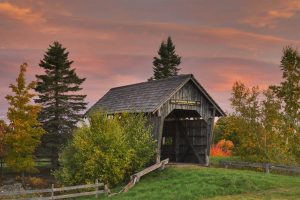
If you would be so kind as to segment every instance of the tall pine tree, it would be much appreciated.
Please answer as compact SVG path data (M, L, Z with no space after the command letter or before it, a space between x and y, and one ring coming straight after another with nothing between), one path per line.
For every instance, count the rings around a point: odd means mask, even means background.
M41 110L41 106L32 104L31 102L33 97L35 96L31 91L35 86L36 82L32 82L27 85L25 81L25 74L27 65L25 62L20 68L20 73L17 79L16 78L17 84L11 84L10 87L12 89L13 95L7 95L6 98L9 102L9 106L8 110L7 117L9 121L9 129L6 134L6 141L8 148L6 159L5 158L7 166L16 172L21 172L23 183L24 181L24 172L30 172L35 171L35 167L34 154L36 147L39 145L41 136L44 132L43 128L37 119L39 111Z
M181 62L181 57L176 54L175 51L175 47L170 36L169 36L167 40L167 42L163 41L158 52L159 57L154 57L153 65L155 66L153 68L154 72L154 76L149 79L150 80L154 80L166 78L170 77L175 76L177 75L179 70L178 66Z
M64 144L71 135L72 131L76 127L77 122L81 120L83 116L82 111L86 109L85 95L79 94L77 93L83 89L79 86L85 81L85 78L79 78L74 69L71 68L73 61L69 61L68 57L69 53L60 43L54 42L49 48L44 56L43 60L41 60L39 66L44 69L45 74L36 76L38 80L36 90L39 94L36 102L42 104L42 110L39 116L39 119L43 124L46 133L42 139L41 154L47 152L48 156L51 156L53 166L57 166L58 152L60 147Z

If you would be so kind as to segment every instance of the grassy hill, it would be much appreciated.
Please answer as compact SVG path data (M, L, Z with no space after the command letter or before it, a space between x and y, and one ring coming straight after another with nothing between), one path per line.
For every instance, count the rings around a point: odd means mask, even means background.
M190 200L209 199L261 199L300 199L300 176L288 176L272 174L243 170L238 170L215 168L193 167L170 167L166 169L167 170L154 172L142 178L140 182L133 188L129 192L120 194L106 199L117 200L126 200L141 199L145 200L156 199ZM93 197L83 199L95 199Z

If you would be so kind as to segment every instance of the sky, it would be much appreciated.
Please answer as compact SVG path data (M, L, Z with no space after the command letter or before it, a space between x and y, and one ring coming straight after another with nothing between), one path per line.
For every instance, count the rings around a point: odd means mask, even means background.
M79 77L86 78L81 93L86 94L89 107L105 94L110 88L145 81L153 75L152 64L153 59L156 55L161 42L171 36L176 47L176 51L182 58L180 74L193 74L200 83L223 109L230 112L230 104L229 100L233 83L238 80L244 82L248 87L257 85L264 89L273 84L279 84L281 80L280 63L283 48L288 45L298 47L300 43L300 0L171 0L111 0L107 1L97 0L47 0L43 1L27 0L10 1L0 0L0 119L5 118L8 106L4 95L10 93L9 84L14 83L18 73L20 65L24 62L30 64L26 75L28 81L35 80L35 74L44 73L38 65L49 45L58 40L70 52L69 59L75 61L73 65Z

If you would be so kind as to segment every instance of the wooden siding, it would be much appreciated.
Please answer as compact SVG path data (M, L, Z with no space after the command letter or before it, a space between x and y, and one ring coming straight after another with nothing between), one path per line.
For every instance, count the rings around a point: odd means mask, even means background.
M153 133L158 143L158 154L164 158L169 157L171 161L178 162L193 162L205 164L208 164L208 159L210 146L212 135L212 131L215 114L215 109L211 103L199 90L193 82L189 81L181 88L177 91L161 106L156 114L156 122ZM162 145L162 138L169 138L173 141L172 145ZM197 118L202 120L178 120L188 118L192 119ZM186 132L189 142L184 134L185 134ZM180 130L179 127L181 123L182 128ZM178 102L188 102L186 103L175 103Z
M163 117L164 118L168 116L172 111L176 109L183 110L192 110L197 111L200 116L207 122L212 115L211 109L213 106L205 97L203 94L202 95L192 81L190 81L186 84L173 95L172 96L169 100L162 105L158 111L158 115ZM189 105L172 103L172 100L182 100L195 101L200 102L200 105Z

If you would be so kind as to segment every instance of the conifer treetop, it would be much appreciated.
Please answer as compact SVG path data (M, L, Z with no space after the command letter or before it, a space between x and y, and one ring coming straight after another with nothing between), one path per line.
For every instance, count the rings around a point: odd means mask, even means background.
M175 50L175 46L172 41L171 37L169 36L166 42L162 40L158 53L158 57L154 57L153 66L154 76L149 79L151 80L156 79L154 80L166 78L178 75L178 71L181 69L177 67L179 66L181 62L181 57L176 54Z

